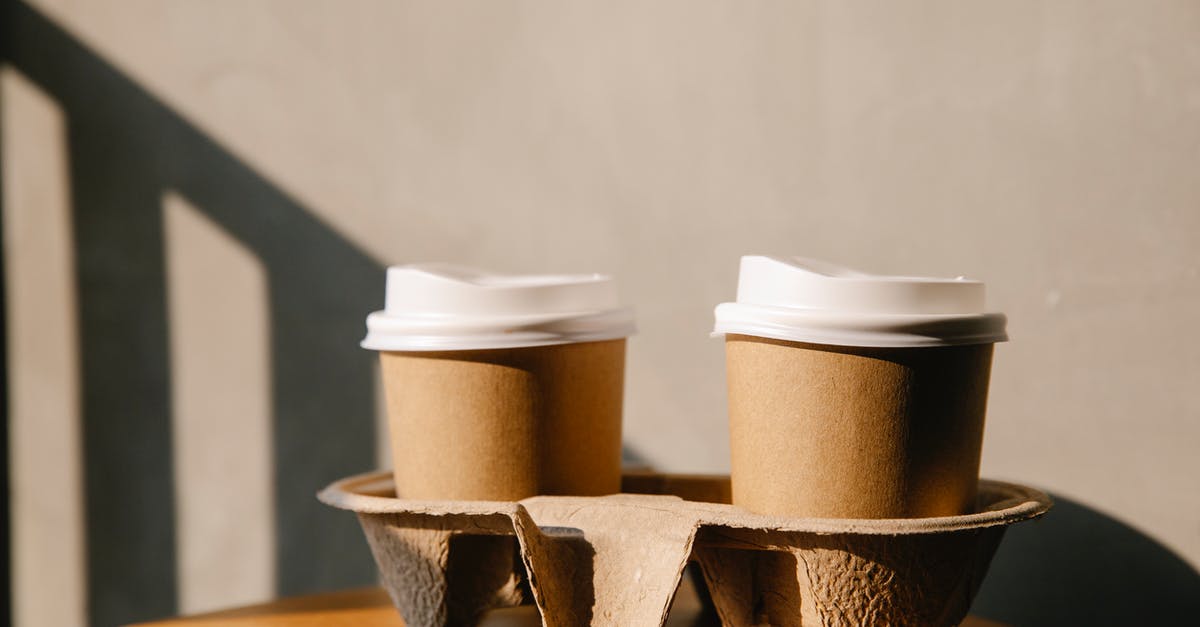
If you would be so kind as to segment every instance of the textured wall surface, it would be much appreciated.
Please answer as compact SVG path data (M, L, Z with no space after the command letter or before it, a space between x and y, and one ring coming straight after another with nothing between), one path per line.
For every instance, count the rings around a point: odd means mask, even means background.
M383 265L436 258L516 271L609 271L639 314L640 333L630 343L625 441L631 452L669 471L725 471L728 467L721 343L708 338L713 305L732 298L739 254L805 254L875 271L968 276L988 281L990 304L1009 315L1011 342L997 348L983 462L985 475L1038 485L1134 527L1194 566L1200 564L1200 394L1200 253L1200 5L1194 2L841 3L657 2L653 3L413 2L39 0L6 8L15 46L2 74L5 266L9 317L18 624L79 624L97 568L83 517L111 487L95 468L121 470L120 459L78 462L80 449L104 438L105 411L147 412L146 460L157 446L173 447L166 473L176 490L147 483L176 533L152 540L173 548L165 607L194 611L362 579L362 568L306 579L304 561L287 561L326 530L349 543L354 529L269 506L301 500L328 477L295 460L336 448L344 472L373 467L371 361L348 354L337 369L312 365L352 342L362 316L382 303ZM103 374L134 390L142 379L97 371L77 348L77 327L87 347L121 306L89 300L123 269L164 291L143 299L157 312L120 331L138 342L153 336L141 364L162 364L168 378L126 405L87 386ZM146 254L112 258L104 242L123 242L125 220L145 230ZM104 217L131 197L149 209L138 217ZM316 453L302 442L328 416ZM76 321L76 281L86 305ZM269 460L293 460L284 475ZM329 395L304 396L327 383Z

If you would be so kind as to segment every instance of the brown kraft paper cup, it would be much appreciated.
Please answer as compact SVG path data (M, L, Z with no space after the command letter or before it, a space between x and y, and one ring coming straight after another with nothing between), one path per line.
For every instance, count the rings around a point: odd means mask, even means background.
M928 347L882 348L831 346L728 333L726 346L731 444L732 501L754 512L784 516L840 518L896 518L952 516L971 512L974 507L993 344Z
M397 496L408 499L514 501L536 495L603 495L620 491L621 425L626 339L485 350L380 352L387 403Z

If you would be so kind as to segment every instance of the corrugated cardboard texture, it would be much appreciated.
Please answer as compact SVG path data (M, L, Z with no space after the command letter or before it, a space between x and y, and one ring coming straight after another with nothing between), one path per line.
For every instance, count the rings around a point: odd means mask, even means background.
M380 353L387 400L396 484L405 498L513 501L535 495L597 495L617 493L620 488L621 422L625 352L625 339L607 341L497 350Z
M415 501L395 499L387 472L350 478L331 485L319 494L323 502L358 514L389 593L409 626L473 624L487 608L520 603L520 579L526 579L545 626L662 625L688 559L699 562L718 613L725 625L803 625L807 627L854 625L955 625L963 619L1006 525L1040 516L1051 506L1041 491L987 480L980 484L978 513L951 517L883 520L875 519L781 518L754 514L732 505L681 500L678 496L621 494L601 497L535 497L516 502ZM642 474L629 483L667 488L678 486L694 494L722 495L728 488L724 478L649 478ZM496 541L507 536L517 541L522 569ZM456 566L466 565L471 575L456 577Z
M807 517L856 518L889 518L946 516L970 512L974 504L992 353L991 344L924 348L869 348L825 346L730 334L726 339L731 449L732 500L735 504L759 513Z

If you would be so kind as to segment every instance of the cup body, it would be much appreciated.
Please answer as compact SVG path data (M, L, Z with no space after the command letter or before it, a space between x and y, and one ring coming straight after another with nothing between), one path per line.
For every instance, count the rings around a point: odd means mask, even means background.
M517 500L535 495L600 495L620 492L621 426L626 339L477 350L416 351L380 351L387 406L397 496L410 499L479 500Z
M989 343L930 347L859 347L816 344L729 333L725 338L730 427L732 496L734 504L759 513L784 516L846 518L894 518L948 516L972 512L974 505L993 345Z

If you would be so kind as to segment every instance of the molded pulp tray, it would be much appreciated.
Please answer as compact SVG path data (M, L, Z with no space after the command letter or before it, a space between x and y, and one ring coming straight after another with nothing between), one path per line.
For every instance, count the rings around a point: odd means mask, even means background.
M794 625L829 627L847 625L956 625L963 619L1007 525L1042 516L1052 504L1039 490L1007 483L980 480L977 513L953 517L877 520L794 519L757 515L728 504L729 478L627 473L622 494L599 497L536 496L517 502L418 501L395 499L390 473L380 472L343 479L324 489L318 497L328 505L357 513L388 592L409 627L474 624L488 609L534 601L546 626L611 625L662 625L688 559L698 562L719 616L725 625Z

